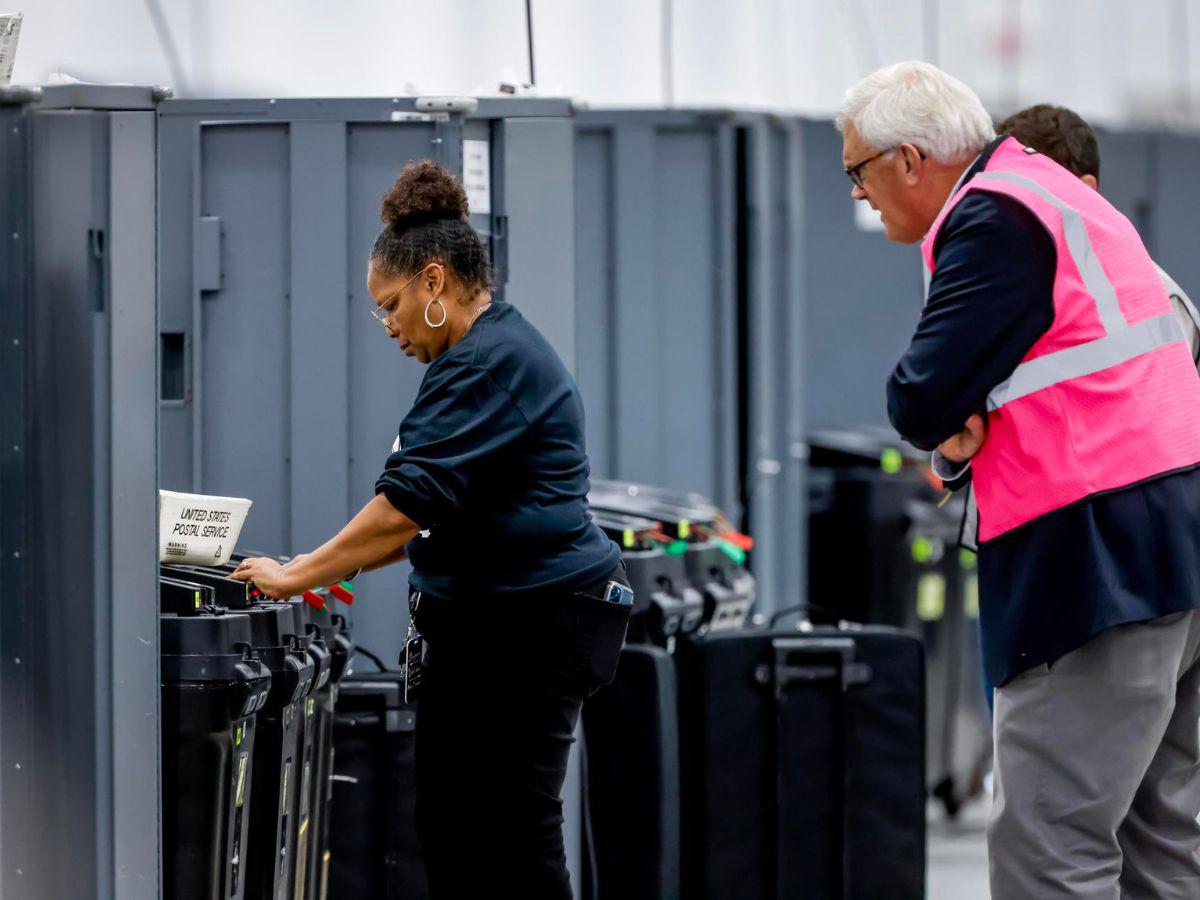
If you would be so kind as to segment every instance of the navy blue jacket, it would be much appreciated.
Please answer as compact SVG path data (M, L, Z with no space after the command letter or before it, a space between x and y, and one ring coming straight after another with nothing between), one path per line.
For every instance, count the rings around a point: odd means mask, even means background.
M1037 665L1050 664L1107 628L1200 607L1200 471L1193 469L1144 482L1058 510L979 546L980 605L985 663L989 680L996 686ZM970 414L983 411L988 391L1006 379L1053 322L1054 243L1036 216L1012 198L977 191L964 198L946 218L934 248L935 266L927 306L909 347L887 382L888 412L895 429L918 448L930 450L960 430ZM968 170L967 177L982 168L996 142Z
M399 428L400 449L390 455L375 489L427 532L407 545L414 587L437 595L468 598L528 591L577 588L606 576L618 566L621 550L593 523L587 504L589 465L584 446L583 407L579 391L564 365L544 337L512 305L497 302L478 319L462 340L429 365L415 401Z

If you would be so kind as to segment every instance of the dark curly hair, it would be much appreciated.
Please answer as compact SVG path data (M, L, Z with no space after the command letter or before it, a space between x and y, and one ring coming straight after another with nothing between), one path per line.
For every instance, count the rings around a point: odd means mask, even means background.
M437 261L449 268L472 296L492 287L492 276L487 252L481 239L470 223L466 193L456 177L434 161L426 159L407 165L382 200L381 216L384 226L373 247L371 259L381 273L411 276L431 261Z
M997 125L997 132L1010 134L1023 144L1038 151L1078 176L1091 175L1099 181L1100 157L1096 134L1084 119L1068 108L1046 104L1038 104L1011 115Z

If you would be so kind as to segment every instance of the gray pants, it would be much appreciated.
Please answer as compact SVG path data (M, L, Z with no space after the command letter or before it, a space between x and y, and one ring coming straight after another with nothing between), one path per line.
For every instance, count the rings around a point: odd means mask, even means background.
M1200 623L1200 610L1108 630L1050 666L1042 665L1014 679L995 693L995 797L988 833L992 900L1041 900L1045 898L1196 900L1200 897Z

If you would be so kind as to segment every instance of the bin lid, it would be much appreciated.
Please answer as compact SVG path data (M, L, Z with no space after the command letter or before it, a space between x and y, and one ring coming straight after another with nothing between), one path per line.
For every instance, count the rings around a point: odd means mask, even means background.
M880 468L891 475L907 465L925 465L929 455L914 448L892 430L876 426L862 426L853 428L815 430L809 434L809 463L812 468L842 468L861 467Z
M194 613L205 606L212 606L215 602L215 591L209 586L174 578L160 577L160 611L164 613L188 614Z
M592 510L593 521L615 542L625 551L655 547L655 533L661 532L663 526L660 522L642 517L604 510Z
M217 605L230 609L245 610L253 606L255 601L250 595L249 583L235 580L222 571L205 567L193 566L162 565L159 570L163 576L209 585L215 592Z
M294 617L290 606L285 603L268 602L257 604L244 611L250 617L252 638L252 644L256 649L283 648L289 644L288 636L294 634Z
M160 619L160 647L162 656L209 656L213 657L242 656L236 645L251 644L251 628L249 616L245 613L227 612L217 612L211 606L191 615L161 614Z
M721 517L720 511L710 505L686 504L681 505L641 492L641 486L631 484L627 488L634 489L634 494L627 490L613 492L606 487L600 490L593 489L588 498L589 506L595 510L608 513L618 513L660 522L672 538L688 539L692 534L692 526L699 525L712 530L718 530Z

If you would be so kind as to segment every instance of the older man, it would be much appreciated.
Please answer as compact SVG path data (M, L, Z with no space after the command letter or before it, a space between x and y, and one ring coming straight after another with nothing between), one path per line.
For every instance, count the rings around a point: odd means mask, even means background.
M927 301L912 342L887 384L892 423L910 442L957 462L971 460L979 510L980 597L986 663L995 691L995 800L988 832L994 900L1038 898L1200 898L1200 583L1200 380L1153 265L1132 226L1101 196L1053 161L1009 137L995 138L987 112L967 87L926 63L902 63L875 72L849 90L838 119L853 197L880 209L889 239L921 244Z

